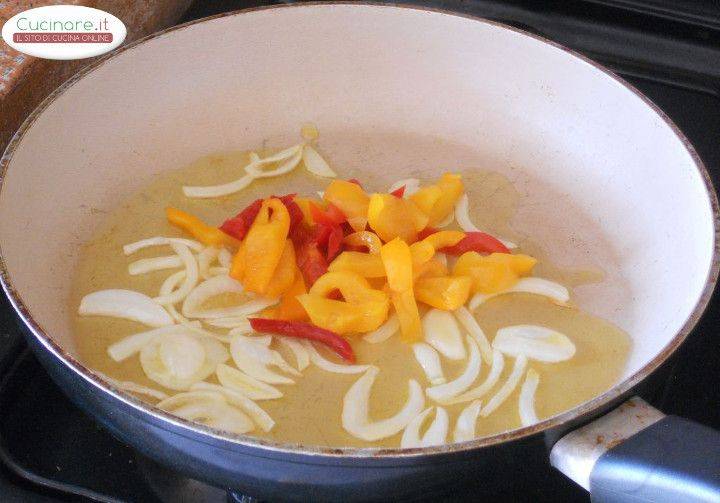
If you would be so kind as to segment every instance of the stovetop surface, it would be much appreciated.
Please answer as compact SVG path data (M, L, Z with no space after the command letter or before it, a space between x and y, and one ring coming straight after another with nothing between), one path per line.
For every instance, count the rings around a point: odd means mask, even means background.
M720 6L716 1L600 0L565 2L509 1L444 1L416 2L491 18L544 35L602 62L634 84L663 109L691 140L709 170L716 186L720 183ZM8 302L2 296L0 303L0 502L117 501L222 500L222 493L178 478L157 493L158 477L148 477L148 464L75 407L52 382L25 346ZM714 298L700 323L674 357L652 379L641 395L667 413L681 415L720 429L720 346L715 331L720 321L720 300ZM586 493L557 473L550 470L542 487L513 487L493 497L515 501L589 501ZM185 21L235 9L277 2L217 1L196 3L187 13Z

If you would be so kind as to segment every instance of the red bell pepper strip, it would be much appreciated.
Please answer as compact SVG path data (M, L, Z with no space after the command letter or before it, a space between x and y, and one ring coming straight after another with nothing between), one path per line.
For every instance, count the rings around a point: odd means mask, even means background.
M343 229L339 226L332 227L328 238L327 245L327 259L329 263L341 252L343 248L343 244L344 236Z
M403 198L405 190L405 184L397 189L389 193L392 195L399 198Z
M260 210L263 200L258 198L234 217L226 220L220 227L223 232L239 240L243 240L253 222ZM293 201L296 194L288 194L283 196L271 196L279 198L288 210L290 217L290 226L291 232L303 219L302 209Z
M331 203L328 203L326 209L324 210L314 203L310 201L310 212L314 222L318 224L329 225L338 225L347 220L347 217L343 214L341 210Z
M488 234L481 232L467 232L465 237L455 245L441 248L439 251L452 255L458 256L470 251L482 253L510 253L507 247L500 241L496 238Z
M418 238L417 236L418 241L420 241L426 238L430 235L439 232L439 230L435 228L431 227L426 227L418 233Z
M220 227L221 230L227 234L239 240L243 240L253 222L260 210L263 200L261 199L257 199L234 217L226 220Z
M349 343L343 338L334 332L318 327L310 323L299 321L291 321L261 318L248 318L253 329L259 332L270 333L315 341L326 345L349 363L355 363L355 355L353 350Z
M327 272L328 268L328 264L324 254L322 253L316 240L313 230L305 226L299 226L297 230L290 236L295 246L297 264L301 271L308 287L312 285L321 276Z

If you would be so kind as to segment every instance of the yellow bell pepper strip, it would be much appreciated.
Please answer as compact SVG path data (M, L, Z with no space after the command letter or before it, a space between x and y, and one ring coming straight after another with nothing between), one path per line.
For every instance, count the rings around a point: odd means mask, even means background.
M380 253L388 281L389 288L394 291L399 292L411 289L413 284L412 261L412 254L410 248L406 243L397 237L383 246Z
M429 215L429 220L428 225L433 226L443 221L450 213L454 211L454 207L464 190L461 175L449 173L444 173L435 185L441 190L441 197L435 202Z
M318 278L309 291L310 295L315 295L323 297L328 297L333 291L338 290L347 303L359 303L369 301L387 302L387 294L379 290L374 290L366 279L357 273L346 271L331 272L331 271Z
M303 223L309 226L312 226L314 222L313 221L311 212L310 208L311 200L307 198L295 197L294 201L299 207L303 215Z
M297 268L294 247L292 241L287 239L279 261L271 279L268 285L264 295L271 298L279 297L293 285Z
M421 328L418 308L413 290L413 271L412 254L409 246L398 237L383 246L380 253L385 268L388 281L388 287L391 292L391 299L399 319L402 335L401 339L406 342L412 342L418 340L421 336Z
M369 197L360 185L354 182L336 179L331 182L324 191L323 199L339 208L346 217L349 224L356 231L362 231L366 228L369 201Z
M450 273L445 265L437 259L433 258L417 267L414 267L413 272L414 278L416 281L420 278L427 277L435 277L446 276Z
M366 278L380 278L385 277L385 268L379 254L371 254L360 252L346 251L338 255L328 267L328 271L347 271L354 272Z
M410 251L412 259L412 263L414 268L418 267L432 259L435 253L435 250L431 243L424 241L418 241L409 246Z
M261 208L244 241L244 269L242 282L246 290L260 294L265 294L271 281L285 249L290 223L290 216L285 206L279 198L271 198L264 201Z
M344 238L344 242L346 245L358 247L366 247L369 254L375 254L379 253L382 246L382 243L380 239L375 233L368 231L360 231L348 235Z
M454 310L464 305L470 295L470 291L472 284L471 278L466 276L443 276L439 277L434 277L420 278L415 284L414 289L415 295L417 300L436 308L444 310Z
M513 286L518 280L520 276L529 274L536 262L535 258L520 254L515 255L500 253L494 253L488 256L483 256L476 252L467 252L459 257L453 269L453 276L470 276L473 281L472 289L474 293L478 292L487 294L500 292Z
M305 310L296 297L307 293L307 289L305 283L302 273L296 265L295 270L295 278L290 288L282 294L280 303L276 306L265 310L262 314L263 317L293 321L304 321L309 319Z
M377 329L387 319L389 306L387 299L383 302L373 301L358 303L352 303L327 298L317 295L308 294L297 296L297 298L304 308L313 324L325 329L343 335L361 332L367 332Z
M391 299L397 315L401 330L401 341L408 343L416 342L422 338L422 328L418 309L413 290L409 289L401 292L392 292Z
M418 230L423 228L427 222L427 217L410 200L398 198L390 194L371 194L367 216L370 227L382 241L388 242L398 237L407 242L415 242Z
M221 247L219 246L227 245L235 247L239 246L240 242L236 239L228 235L218 228L210 226L195 216L173 207L166 207L166 217L170 223L182 229L190 234L199 241L208 246Z
M430 185L419 189L418 191L411 195L409 199L414 202L421 211L426 215L431 215L433 208L442 195L441 189L435 185Z
M232 278L242 283L245 269L245 242L243 241L238 248L238 249L233 257L229 274Z
M442 248L456 245L458 243L465 237L465 233L461 231L456 231L449 230L445 231L438 231L431 234L424 238L422 242L430 243L436 251Z

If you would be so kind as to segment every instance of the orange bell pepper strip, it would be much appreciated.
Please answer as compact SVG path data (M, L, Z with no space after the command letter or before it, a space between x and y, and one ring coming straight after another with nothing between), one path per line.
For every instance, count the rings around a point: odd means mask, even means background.
M328 271L349 271L354 272L366 278L380 278L385 277L385 268L382 260L379 254L371 254L360 252L346 251L337 256L328 267Z
M293 321L305 321L309 319L305 310L297 299L297 296L308 293L303 276L299 268L295 266L295 277L293 283L288 290L284 292L278 305L272 308L267 309L262 313L264 317Z
M367 216L370 227L384 242L388 242L398 237L407 242L415 242L418 231L422 229L427 225L428 218L411 200L398 198L390 194L371 194Z
M378 236L372 232L368 231L360 231L348 235L344 239L344 243L347 245L361 247L366 247L369 254L375 254L379 253L382 246L382 242Z
M416 268L432 259L435 253L435 249L429 242L423 241L418 241L409 246L409 248L411 253L413 268Z
M271 198L264 201L258 214L243 242L244 253L244 268L242 281L246 290L263 295L267 293L268 288L285 249L290 225L290 216L284 204L277 198Z
M472 284L472 278L465 276L442 276L440 277L433 277L421 278L414 284L414 290L417 300L436 308L446 310L453 310L457 309L465 304L469 297Z
M292 241L288 239L285 243L280 259L273 273L273 275L268 285L264 295L271 298L279 297L293 285L297 268L294 247Z
M310 199L299 197L295 197L294 201L300 209L303 215L303 221L306 225L311 226L313 225L313 221L310 206L312 202Z
M356 231L364 231L366 226L369 201L369 197L360 185L354 182L335 179L326 188L323 195L323 199L339 208L346 217L349 224Z
M229 274L232 278L242 283L245 269L245 242L243 241L238 248L232 260Z
M166 207L166 217L170 223L182 229L190 234L199 241L208 246L220 247L226 245L238 247L240 243L238 240L228 235L218 228L210 226L195 216L173 207Z

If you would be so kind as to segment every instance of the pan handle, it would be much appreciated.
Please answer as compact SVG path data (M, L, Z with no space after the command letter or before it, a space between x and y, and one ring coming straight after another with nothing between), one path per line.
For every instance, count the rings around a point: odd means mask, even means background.
M590 492L592 501L605 503L650 502L720 502L720 432L679 417L665 415L636 396L606 415L566 435L553 446L549 459L553 466Z

